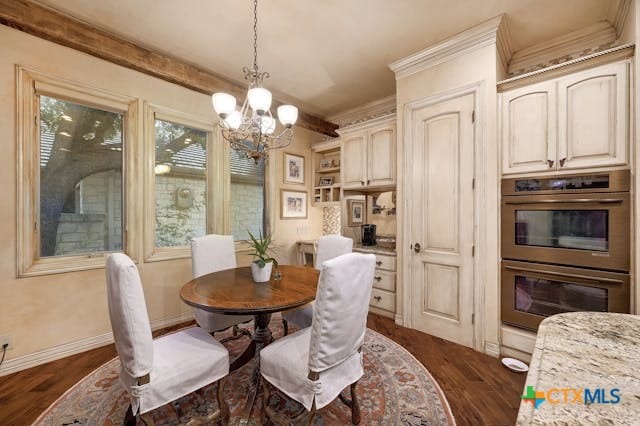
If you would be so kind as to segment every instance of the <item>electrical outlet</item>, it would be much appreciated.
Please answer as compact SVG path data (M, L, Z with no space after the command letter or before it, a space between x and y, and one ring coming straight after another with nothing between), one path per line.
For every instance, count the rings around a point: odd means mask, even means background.
M12 348L11 340L9 336L0 336L0 351L4 346L6 344L8 345L7 350Z

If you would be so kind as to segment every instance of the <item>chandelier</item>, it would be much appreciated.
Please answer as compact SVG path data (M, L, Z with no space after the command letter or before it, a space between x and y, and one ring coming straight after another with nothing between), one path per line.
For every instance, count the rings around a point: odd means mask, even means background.
M268 158L269 150L286 147L291 143L293 135L292 127L297 120L298 110L294 105L282 105L277 108L278 119L284 127L282 133L276 134L276 122L270 111L272 96L271 92L262 86L263 80L269 77L269 72L260 72L257 63L257 0L254 0L254 23L253 27L254 41L254 55L253 68L245 67L243 69L245 79L249 82L248 92L240 110L236 109L236 99L233 95L223 92L213 93L212 98L213 108L220 118L220 126L223 136L234 150L242 153L257 163L262 159Z

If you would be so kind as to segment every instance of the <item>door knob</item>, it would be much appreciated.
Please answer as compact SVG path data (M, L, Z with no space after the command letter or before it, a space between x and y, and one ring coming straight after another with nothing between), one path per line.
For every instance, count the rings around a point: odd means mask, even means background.
M420 253L421 251L421 245L419 243L415 243L413 246L413 251L414 249L415 253Z

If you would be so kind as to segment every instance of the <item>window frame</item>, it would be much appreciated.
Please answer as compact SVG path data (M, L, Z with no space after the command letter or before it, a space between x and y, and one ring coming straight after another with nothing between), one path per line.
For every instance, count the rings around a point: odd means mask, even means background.
M65 80L17 65L16 70L17 140L18 145L17 154L17 278L100 268L105 267L106 257L111 251L60 256L40 257L40 110L39 96L46 96L87 106L123 114L122 203L122 251L130 255L135 261L138 257L133 243L135 239L133 221L136 215L127 213L136 210L136 187L124 183L134 177L129 175L129 171L135 171L134 160L138 156L136 147L139 100L135 98Z
M204 118L188 114L148 102L144 102L144 143L145 147L144 178L144 204L143 217L147 219L144 224L144 262L153 262L177 259L191 258L191 251L189 245L169 247L156 247L155 242L156 221L155 186L155 123L156 119L190 127L206 133L206 153L205 184L206 234L217 233L224 234L227 227L228 217L223 206L228 205L228 190L224 190L228 179L224 179L224 172L228 173L228 167L220 167L223 163L220 158L224 153L224 146L219 142L219 132L210 118Z

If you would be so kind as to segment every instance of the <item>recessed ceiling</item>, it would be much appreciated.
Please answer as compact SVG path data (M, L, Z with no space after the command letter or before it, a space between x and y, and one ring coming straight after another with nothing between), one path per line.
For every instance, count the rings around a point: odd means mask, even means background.
M502 13L507 15L514 50L518 50L603 20L610 17L619 0L324 0L260 0L258 5L259 23L258 61L261 69L271 74L265 86L311 113L326 116L393 94L395 90L394 74L387 68L388 64ZM146 47L166 53L236 81L243 81L242 67L252 63L252 2L248 0L192 0L186 1L164 0L38 0L37 2Z

